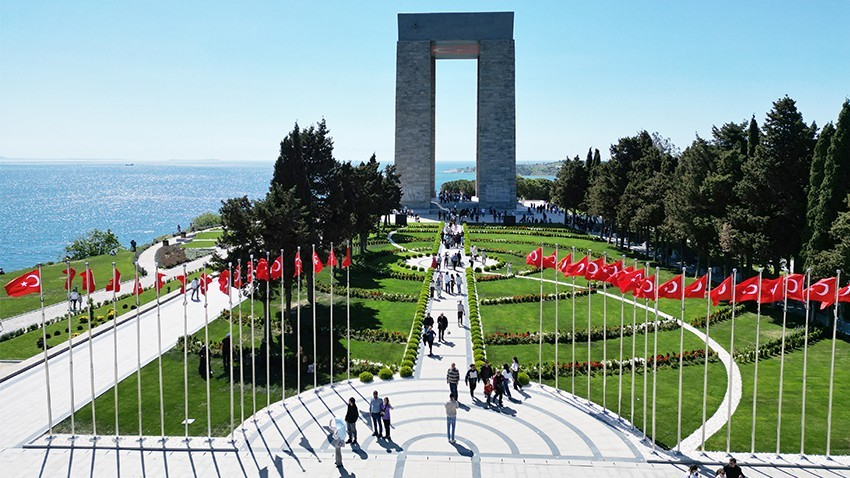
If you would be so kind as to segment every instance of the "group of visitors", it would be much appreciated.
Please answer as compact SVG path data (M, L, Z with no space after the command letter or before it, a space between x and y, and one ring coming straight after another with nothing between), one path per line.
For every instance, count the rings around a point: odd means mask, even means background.
M734 478L745 478L742 469L738 466L735 458L730 458L728 463L716 471L714 477ZM699 470L699 465L694 464L690 466L686 478L698 478L701 476Z
M478 247L474 245L470 247L470 265L474 267L476 260L480 261L482 266L486 266L487 256L486 251L481 251L479 255Z
M433 356L433 346L435 339L435 335L437 335L436 340L444 343L446 331L448 327L448 319L442 312L438 317L436 321L438 334L435 334L434 329L435 319L431 316L429 312L423 320L423 338L426 344L429 348L429 356Z
M355 398L351 396L347 403L347 409L344 419L335 418L331 420L330 427L333 431L332 439L335 450L335 462L337 467L343 467L341 450L344 444L349 444L353 447L359 447L357 430L356 425L360 415ZM372 436L382 439L391 440L391 411L393 407L390 403L389 397L380 398L378 391L374 391L373 396L369 403L369 409L373 432ZM343 441L347 431L348 439Z
M455 248L459 248L463 246L464 236L463 230L457 223L451 222L445 225L443 230L441 233L441 243L448 249Z
M431 280L429 287L430 291L430 298L438 300L442 300L442 293L444 292L449 295L462 294L463 275L460 273L454 273L447 272L443 273L437 273L435 278Z
M81 294L79 293L78 288L75 287L68 295L68 298L71 310L72 313L76 313L82 309L82 301L83 299Z
M505 363L500 370L493 368L487 359L479 371L475 364L471 364L464 378L464 383L469 389L470 397L476 401L475 390L479 382L483 384L483 392L488 409L491 405L503 406L503 396L511 397L511 383L515 391L522 391L522 386L519 381L518 376L520 369L518 358L514 357L511 365ZM460 380L460 373L453 362L447 372L446 378L451 394L457 398L457 386Z

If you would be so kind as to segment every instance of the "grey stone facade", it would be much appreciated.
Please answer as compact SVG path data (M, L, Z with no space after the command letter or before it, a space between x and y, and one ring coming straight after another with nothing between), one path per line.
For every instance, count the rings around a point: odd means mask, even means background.
M463 13L459 14L399 14L399 39L397 46L396 122L395 161L403 189L402 203L413 208L427 208L435 193L435 59L433 46L441 46L439 58L452 58L452 45L456 41L457 58L478 57L477 145L476 169L477 193L481 206L512 210L516 204L515 89L515 60L512 13Z

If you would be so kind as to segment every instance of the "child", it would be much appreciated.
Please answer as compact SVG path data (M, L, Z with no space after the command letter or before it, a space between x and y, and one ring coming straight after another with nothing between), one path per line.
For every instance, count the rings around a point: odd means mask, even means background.
M487 406L489 407L491 403L491 396L493 391L493 387L489 379L488 378L485 382L484 388L484 392L486 399Z
M384 402L381 407L382 416L385 434L384 438L390 440L390 422L391 418L390 411L393 408L390 404L389 397L384 397Z

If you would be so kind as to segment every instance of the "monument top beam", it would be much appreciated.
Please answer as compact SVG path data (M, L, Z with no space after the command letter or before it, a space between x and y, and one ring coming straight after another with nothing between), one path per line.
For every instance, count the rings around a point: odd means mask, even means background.
M476 12L474 13L438 13L398 14L399 41L451 41L466 40L470 41L489 40L513 40L513 12Z

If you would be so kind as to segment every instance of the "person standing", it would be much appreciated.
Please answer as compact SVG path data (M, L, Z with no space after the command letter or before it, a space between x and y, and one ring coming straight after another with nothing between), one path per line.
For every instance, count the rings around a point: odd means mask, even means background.
M448 326L448 319L442 312L437 320L438 328L438 340L442 342L445 340L445 332Z
M432 278L432 280L429 285L430 291L430 296L428 296L432 299L434 299L435 293L435 282Z
M459 294L459 289L456 293L456 287L457 283L455 274L451 274L450 284L450 288L452 292L452 294Z
M456 367L456 363L452 363L450 368L448 369L446 379L450 389L450 393L457 397L458 395L458 391L457 387L460 379L459 371Z
M335 450L335 463L337 467L343 467L342 458L342 454L341 450L344 444L345 431L346 425L343 419L336 417L331 420L330 426L331 426L333 430L332 439Z
M382 426L382 411L383 401L379 397L377 391L373 391L373 397L370 402L370 413L372 417L373 427L373 436L380 437L383 431Z
M348 402L345 418L346 426L348 434L348 439L345 443L353 444L352 446L358 445L357 438L356 422L357 422L359 415L359 411L356 405L355 398L351 397Z
M518 375L520 367L517 357L513 357L513 361L510 368L513 382L513 386L514 390L520 391L522 387L519 383L518 379Z
M385 433L384 438L390 440L391 438L390 434L391 424L391 416L390 412L393 408L390 402L388 397L384 397L384 401L381 407L381 411Z
M71 312L77 312L80 308L81 296L76 287L69 293L69 299L71 307Z
M469 388L471 398L475 399L474 395L474 391L477 385L479 378L479 374L475 364L473 362L470 367L465 376L465 383Z
M226 371L230 367L231 345L231 334L228 332L222 340L221 345L223 367Z
M457 416L458 404L456 395L450 393L449 401L445 403L446 414L447 418L447 438L450 443L455 443L455 433Z
M198 372L205 381L211 376L209 368L208 357L208 351L206 345L202 345L199 352L199 358L200 356Z
M458 320L458 325L459 327L463 327L464 306L462 300L458 300L457 302Z
M487 407L490 408L489 407L491 403L491 396L493 392L493 387L489 380L485 380L484 383L484 395L485 393Z
M737 466L737 462L735 458L730 458L728 464L723 466L723 470L727 478L745 478L741 468Z

